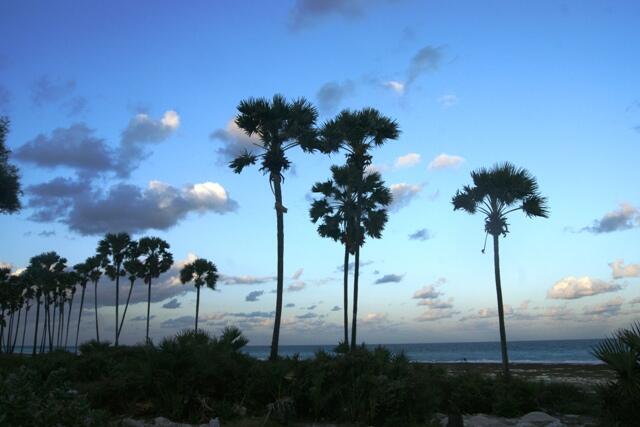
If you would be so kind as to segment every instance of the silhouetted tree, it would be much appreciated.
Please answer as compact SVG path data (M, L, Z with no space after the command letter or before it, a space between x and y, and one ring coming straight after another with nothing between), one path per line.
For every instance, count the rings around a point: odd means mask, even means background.
M11 152L6 147L6 137L9 131L9 127L10 123L8 118L4 117L0 117L0 213L5 214L10 214L18 211L21 207L19 196L21 194L19 176L19 172L16 166L9 163L9 156Z
M132 241L128 233L107 233L103 239L99 243L97 251L102 261L102 265L106 274L110 279L115 281L116 289L115 312L115 346L118 346L119 318L119 291L120 277L125 275L126 271L123 268L123 262Z
M471 214L479 212L485 216L485 233L493 237L495 283L496 285L502 359L504 374L509 377L509 369L500 270L499 243L499 235L506 237L508 231L507 214L517 211L521 211L528 217L548 217L548 210L545 198L540 195L536 179L525 169L516 167L508 161L501 164L497 164L490 169L482 168L472 172L473 186L464 186L462 190L458 190L452 199L454 210L461 209Z
M99 280L101 277L103 272L102 269L102 261L99 255L90 257L85 260L86 267L89 272L89 277L94 286L94 311L95 317L96 339L97 342L100 343L99 329L98 308L98 295L97 288Z
M372 158L369 152L371 148L383 145L386 141L397 139L400 132L396 122L372 108L366 108L358 111L345 110L324 124L321 131L322 150L326 152L334 152L342 149L346 151L347 163L354 181L354 194L358 208L354 214L354 239L358 243L355 250L354 269L354 285L351 348L355 348L357 337L357 320L359 281L359 265L360 247L364 240L362 228L364 224L364 209L367 203L364 199L365 181L367 175L367 169L371 164ZM386 210L382 208L384 212L384 222L386 222ZM379 214L373 213L374 217Z
M79 334L83 310L84 301L87 283L91 280L91 266L88 258L85 262L76 264L73 268L77 275L78 283L81 288L81 298L78 316L76 336L74 349L77 353Z
M200 289L203 285L214 290L218 279L217 268L212 262L202 258L198 258L192 262L187 264L180 270L180 279L182 284L193 282L197 291L195 325L195 330L197 333L198 325L200 294Z
M229 166L238 174L247 166L253 165L260 159L260 170L269 177L269 182L274 194L277 225L277 279L275 316L270 359L276 359L278 355L279 335L282 311L284 270L284 213L288 212L283 203L281 184L283 180L283 172L290 168L291 163L287 157L287 151L297 146L307 153L318 149L315 126L318 114L316 108L306 100L301 98L289 103L282 95L275 95L271 101L263 98L243 100L238 107L238 114L235 120L236 125L250 136L257 135L261 143L256 145L257 154L246 152L232 161Z
M124 311L120 323L118 331L118 337L120 336L124 323L134 285L136 280L143 277L143 265L139 258L140 253L139 251L138 242L132 241L130 244L124 259L123 265L130 282L130 285Z
M163 273L170 269L173 263L173 255L169 252L170 246L166 241L156 237L145 237L140 239L139 244L139 250L142 261L142 270L141 275L148 288L147 312L146 321L146 329L145 342L149 343L150 300L151 298L151 288L152 280L159 277Z

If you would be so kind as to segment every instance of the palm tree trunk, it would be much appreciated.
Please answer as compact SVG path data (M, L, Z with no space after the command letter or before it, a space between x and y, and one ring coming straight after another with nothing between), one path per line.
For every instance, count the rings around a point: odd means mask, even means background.
M283 296L284 244L284 213L286 210L282 203L281 182L281 178L279 174L272 174L271 177L273 183L275 196L275 206L277 221L277 278L276 301L276 307L273 333L271 347L270 360L277 360L278 354L279 336L282 312Z
M499 235L493 235L494 259L494 263L495 279L497 296L499 323L501 345L501 349L503 369L506 378L508 379L510 374L509 371L509 365L507 349L507 344L505 326L502 294L500 273L499 250Z
M62 298L60 304L60 316L58 328L58 336L57 347L60 348L62 347L62 341L64 330L64 325L65 321L64 316L64 311L65 303L64 298Z
M118 332L119 318L119 290L120 266L119 262L116 266L116 289L115 312L115 346L118 347L118 340L119 336Z
M12 310L10 316L9 321L7 329L7 336L6 340L5 351L8 353L12 352L11 351L12 334L14 321L15 314L15 310Z
M76 336L75 343L75 353L77 353L78 346L79 334L80 327L84 301L86 286L86 282L82 287L81 300L78 319Z
M97 300L97 288L98 280L94 280L94 306L95 318L96 336L96 340L99 344L100 343L99 332L98 311Z
M75 296L75 292L72 292L72 297L69 304L67 319L66 332L64 343L64 349L66 350L68 346L68 340L70 324L70 319L72 308L73 301Z
M145 343L148 344L149 342L149 333L150 313L150 307L151 287L151 278L149 278L148 281L148 302L147 306L146 327L146 332Z
M360 248L359 244L356 248L354 264L354 277L353 284L354 282L353 305L352 324L351 349L354 350L357 344L357 320L358 298L359 274L359 254ZM358 240L355 241L358 242Z
M26 330L28 321L28 318L29 306L27 306L25 313L22 338L20 352L21 355L24 354L24 346L26 334Z
M53 300L53 307L51 307L51 301L49 301L49 305L47 307L47 317L48 323L47 327L48 335L48 344L50 353L53 349L53 337L55 333L55 323L56 317L55 300ZM53 312L51 315L51 310Z
M200 287L198 286L196 286L197 292L196 310L195 323L195 332L199 331L198 330L198 323L199 311L200 291Z
M348 242L345 242L344 264L343 289L344 296L343 299L344 327L344 342L346 346L349 343L348 330L348 281L349 251Z
M11 345L11 353L15 352L14 351L17 340L17 338L19 334L19 330L20 322L21 318L22 306L21 306L18 312L18 315L15 330L15 334L13 334L13 339Z
M35 356L37 347L38 326L39 321L40 305L40 298L41 297L37 296L37 304L36 317L34 329L34 340L33 344L32 355Z
M118 337L119 337L122 330L127 311L131 296L133 287L135 282L135 280L131 280L130 287L128 294L126 303L122 318L121 317L120 325L118 331Z
M3 308L0 314L0 353L4 352L3 351L4 339L5 320L4 319L4 310Z

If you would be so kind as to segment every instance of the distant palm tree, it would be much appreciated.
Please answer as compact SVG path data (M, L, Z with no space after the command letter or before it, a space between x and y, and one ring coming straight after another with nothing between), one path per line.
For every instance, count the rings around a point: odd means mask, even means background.
M383 228L386 221L386 209L383 208L391 202L383 203L377 207L377 203L366 205L376 198L367 201L364 193L366 189L365 182L366 175L374 175L367 173L373 159L368 150L382 145L389 140L396 140L399 136L400 132L397 122L381 114L378 110L371 108L367 108L357 111L344 110L333 119L326 122L321 129L322 150L329 153L344 149L347 154L347 162L353 182L355 200L358 207L353 214L354 230L354 241L357 242L354 263L354 287L352 325L351 348L355 348L357 340L357 314L358 304L360 247L364 241L364 233L362 229L365 221L365 209L372 209L373 219L383 219L380 214L384 213ZM381 181L378 174L374 181ZM372 233L375 228L372 222Z
M198 327L199 307L200 297L200 287L205 286L211 289L215 289L218 277L216 266L212 262L202 258L198 258L192 262L184 265L180 272L180 278L182 285L193 281L197 291L195 326L195 330L197 333Z
M102 261L99 255L98 255L87 258L85 262L88 273L89 278L94 286L94 311L95 317L96 339L97 342L100 343L99 329L98 312L98 293L97 288L99 280L101 277L103 272L102 269ZM76 345L77 348L77 342Z
M506 237L508 231L507 214L520 210L528 217L548 217L549 212L546 203L546 199L539 194L537 180L525 169L516 167L508 162L497 164L490 169L482 168L472 172L473 186L464 186L462 190L458 190L452 199L454 210L460 209L472 214L479 212L485 216L485 233L493 237L495 283L496 288L503 369L505 376L509 377L509 367L506 338L500 271L499 244L499 235Z
M134 285L136 280L143 277L143 265L139 258L140 253L138 247L138 242L132 240L127 251L123 265L130 282L130 285L124 311L120 323L118 331L118 337L120 336L130 301Z
M290 103L282 95L275 95L271 101L264 98L243 100L238 107L238 114L235 120L236 125L250 136L257 135L261 142L255 146L259 154L246 152L232 161L229 166L238 174L247 166L254 165L259 159L261 164L260 170L269 177L269 182L274 194L277 225L277 280L275 317L270 356L272 360L277 358L282 309L284 285L284 213L288 212L283 204L281 184L283 180L283 172L289 169L291 164L285 152L297 146L306 152L312 152L318 148L315 127L318 114L316 108L302 97Z
M9 131L10 120L6 117L0 117L0 208L0 214L11 214L20 210L21 206L19 197L22 193L20 189L20 179L19 172L16 166L9 163L10 150L6 148L6 137Z
M148 293L145 342L149 343L150 300L151 298L151 288L152 280L159 277L163 273L169 270L173 263L173 255L169 252L170 246L166 241L156 237L145 237L140 239L139 244L139 252L142 259L142 270L141 275L148 287Z
M76 336L75 343L75 352L77 352L79 335L81 321L82 317L84 301L87 283L91 280L90 272L91 274L91 268L88 258L84 263L80 263L76 264L73 268L77 275L78 283L81 288L81 298L78 316Z
M128 233L107 233L103 239L99 243L97 251L102 261L102 265L105 269L105 273L109 276L111 280L115 280L116 289L115 312L115 346L118 346L119 333L119 291L120 277L126 274L123 268L123 263L132 241Z

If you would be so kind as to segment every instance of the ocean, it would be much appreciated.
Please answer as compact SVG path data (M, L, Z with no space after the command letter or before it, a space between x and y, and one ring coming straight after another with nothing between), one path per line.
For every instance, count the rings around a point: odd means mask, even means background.
M403 352L411 361L430 363L501 363L500 342L468 342L466 343L389 344L382 345L394 353ZM583 339L581 340L552 340L530 341L514 341L508 342L509 357L511 362L522 363L578 364L595 364L602 363L591 354L591 349L601 340L595 339ZM297 355L303 359L312 358L317 351L322 350L332 352L335 345L282 345L279 349L280 356L292 356ZM270 346L258 346L248 345L242 351L258 359L267 359L270 352ZM31 346L25 346L24 353L31 354ZM380 344L373 344L366 347L373 349ZM69 351L74 351L73 347L69 346ZM20 350L17 345L16 352Z
M510 362L525 363L581 364L595 364L602 363L591 354L591 349L601 340L595 339L583 339L581 340L551 340L529 341L514 341L508 342L508 349ZM403 352L411 361L433 363L458 363L462 362L477 363L501 363L500 342L468 342L466 343L395 344L385 344L384 347L395 353ZM284 356L292 356L297 354L301 358L311 358L317 350L332 352L334 345L284 345L279 347L279 355ZM269 355L270 346L247 346L244 350L247 354L260 359L266 359ZM374 348L378 345L366 345L370 348Z

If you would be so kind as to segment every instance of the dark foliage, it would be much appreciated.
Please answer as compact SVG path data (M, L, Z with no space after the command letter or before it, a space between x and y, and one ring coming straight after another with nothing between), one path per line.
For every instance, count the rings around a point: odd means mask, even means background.
M18 211L21 207L19 196L21 195L19 171L15 165L9 163L9 156L11 151L6 148L6 136L9 131L9 120L5 117L0 117L0 213L13 213Z

